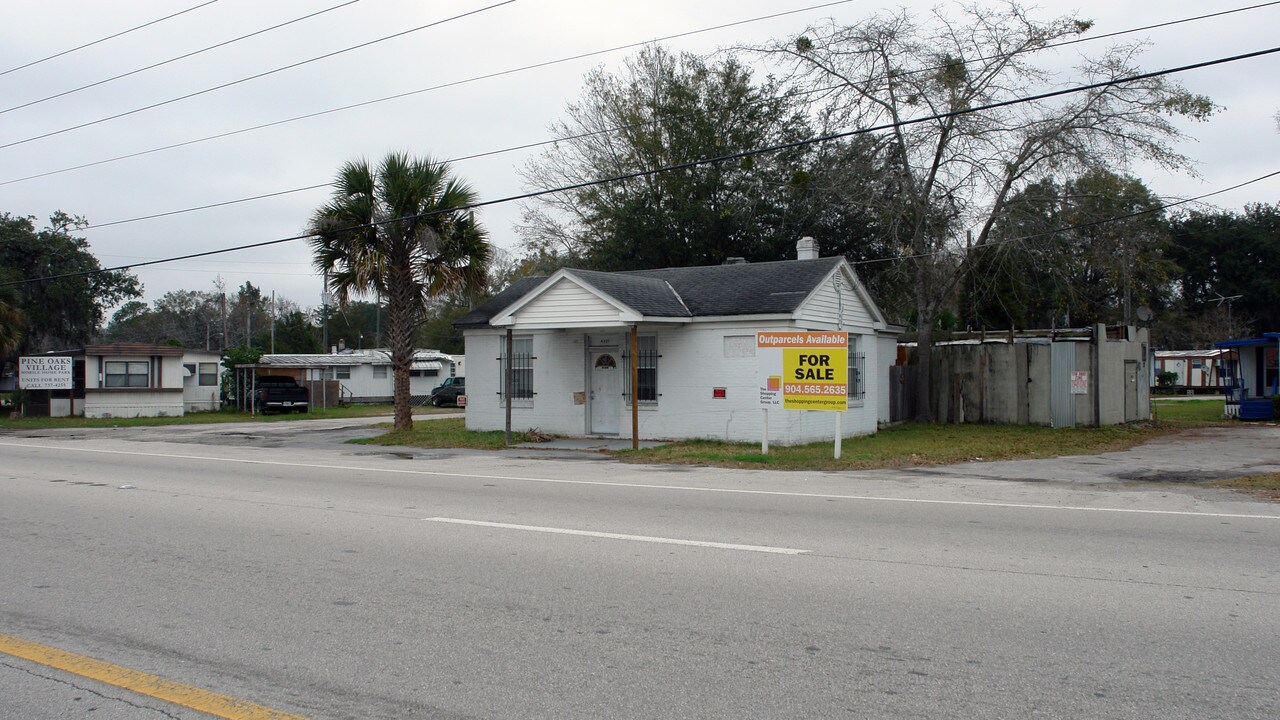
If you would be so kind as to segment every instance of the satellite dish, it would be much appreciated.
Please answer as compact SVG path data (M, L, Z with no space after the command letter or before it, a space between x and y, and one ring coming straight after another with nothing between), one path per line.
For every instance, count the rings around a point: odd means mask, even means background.
M1153 317L1153 312L1149 307L1141 306L1136 311L1138 319L1143 322L1149 322Z

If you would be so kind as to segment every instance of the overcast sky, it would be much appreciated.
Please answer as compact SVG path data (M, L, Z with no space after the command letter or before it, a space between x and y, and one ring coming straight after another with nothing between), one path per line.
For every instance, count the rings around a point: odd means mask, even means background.
M821 17L852 23L884 8L926 9L945 3L856 0L810 10L819 0L649 0L643 3L594 0L519 0L486 10L501 1L360 0L283 28L112 82L0 114L0 146L192 93L472 11L473 15L179 102L0 149L0 211L44 219L59 209L101 224L327 183L344 161L399 151L452 159L548 140L548 127L580 93L583 75L593 67L617 68L633 48L469 82L397 99L35 179L8 181L480 76L792 10L802 12L669 40L667 47L699 53L793 35ZM206 0L68 0L60 2L3 2L0 25L0 111L28 103L342 4L348 0L220 0L153 25L26 68L5 71L201 4ZM1191 91L1207 94L1226 109L1206 123L1185 126L1197 141L1178 149L1199 160L1200 179L1133 168L1155 193L1171 198L1201 195L1280 170L1280 137L1274 116L1280 108L1280 54L1182 74L1177 78ZM103 266L114 266L298 235L329 191L322 188L217 208L89 229L84 234ZM247 281L307 307L319 304L321 282L311 269L306 242L297 241L267 248L137 269L149 302L175 289L212 290L218 276L232 289ZM1151 45L1141 64L1151 71L1280 45L1280 4L1140 34ZM1092 34L1102 34L1260 3L1174 0L1159 3L1082 0L1039 3L1041 18L1074 11L1096 22ZM489 201L525 191L515 170L537 151L524 150L456 162L455 168ZM495 245L515 250L518 207L513 202L480 211ZM1280 176L1212 199L1223 209L1280 200ZM1103 43L1084 43L1071 52L1095 52Z

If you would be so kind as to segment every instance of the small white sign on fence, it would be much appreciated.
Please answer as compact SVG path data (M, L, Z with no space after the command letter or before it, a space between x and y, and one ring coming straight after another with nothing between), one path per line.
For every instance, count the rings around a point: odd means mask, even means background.
M1089 380L1089 374L1085 371L1072 371L1071 376L1070 393L1074 395L1083 395L1088 394Z

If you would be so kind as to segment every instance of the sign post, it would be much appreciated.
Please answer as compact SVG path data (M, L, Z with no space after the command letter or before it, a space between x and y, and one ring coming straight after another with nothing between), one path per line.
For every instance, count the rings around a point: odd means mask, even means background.
M765 414L762 454L768 454L768 409L831 411L841 413L847 410L848 384L848 333L833 331L775 331L757 333L756 355L758 364L760 403ZM842 428L841 415L836 415L835 458L840 458Z

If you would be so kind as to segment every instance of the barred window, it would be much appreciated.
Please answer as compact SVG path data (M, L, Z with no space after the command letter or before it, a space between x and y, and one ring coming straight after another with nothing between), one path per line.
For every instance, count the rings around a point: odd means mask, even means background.
M848 341L848 361L847 394L849 398L865 398L864 370L865 366L865 354L857 352L858 344L858 336L850 335Z
M659 396L657 379L659 355L657 349L657 337L652 335L643 335L638 337L637 387L636 396L641 404L657 404ZM624 379L628 387L627 394L630 403L630 388L631 376L629 371Z
M511 390L512 398L516 400L530 400L534 397L533 382L533 373L532 336L512 337L511 378ZM501 347L499 389L500 396L505 392L508 361L506 354L506 342L504 338L500 342Z
M149 373L150 363L146 361L107 361L105 365L105 387L149 387Z

